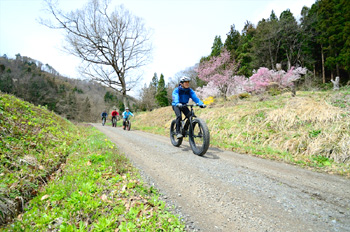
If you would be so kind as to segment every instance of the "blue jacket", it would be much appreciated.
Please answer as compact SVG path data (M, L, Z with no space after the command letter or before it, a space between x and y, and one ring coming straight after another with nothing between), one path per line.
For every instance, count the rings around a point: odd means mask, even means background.
M125 111L122 113L123 118L126 119L130 116L134 116L132 112L131 114L130 110L129 112Z
M172 105L175 106L179 103L186 104L188 103L190 98L196 103L199 105L203 105L204 104L196 95L194 91L190 88L182 88L182 87L180 84L179 87L175 88L172 94Z
M103 117L107 117L107 113L105 112L104 112L100 115Z

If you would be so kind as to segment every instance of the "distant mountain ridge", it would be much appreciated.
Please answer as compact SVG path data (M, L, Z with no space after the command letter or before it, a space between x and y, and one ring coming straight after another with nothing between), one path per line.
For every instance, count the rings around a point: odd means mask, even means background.
M12 94L36 105L46 106L50 110L70 120L90 122L98 120L101 113L104 109L111 113L112 108L118 108L121 112L124 108L121 98L121 95L113 90L98 83L87 80L83 80L68 78L61 75L52 67L48 64L44 64L34 59L17 54L15 59L8 59L6 56L0 57L0 91L6 93ZM130 97L129 104L135 108L136 100Z

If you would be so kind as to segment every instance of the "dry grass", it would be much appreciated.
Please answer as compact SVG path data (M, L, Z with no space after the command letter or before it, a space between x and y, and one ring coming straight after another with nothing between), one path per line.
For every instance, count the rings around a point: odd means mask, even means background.
M300 92L293 98L287 93L277 96L256 96L251 98L228 101L217 100L206 109L196 109L197 116L205 120L209 128L211 136L211 145L242 153L247 153L294 163L298 163L304 166L315 166L329 172L335 172L340 174L349 175L350 165L350 107L337 107L332 101L334 95L339 95L339 93L327 92ZM167 136L171 121L175 118L171 107L164 107L150 112L138 114L134 124L137 128L155 133L162 134ZM345 96L350 96L346 91Z
M325 101L317 101L311 98L297 97L286 101L283 108L274 110L267 112L267 116L262 126L266 128L271 127L277 132L263 143L269 145L276 144L284 150L290 151L296 155L319 155L333 159L338 162L344 162L350 158L349 147L350 149L349 136L350 122L345 111L337 107L331 105Z

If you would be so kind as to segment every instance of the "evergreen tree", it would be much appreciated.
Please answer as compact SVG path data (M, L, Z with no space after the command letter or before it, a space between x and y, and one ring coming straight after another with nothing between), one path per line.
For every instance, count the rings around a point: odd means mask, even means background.
M154 75L150 84L150 87L154 89L154 91L157 91L158 82L160 82L158 80L157 73L154 73Z
M325 57L325 66L330 70L331 74L336 73L339 77L340 73L340 67L346 70L350 69L350 59L349 57L350 53L350 22L350 6L349 2L345 0L324 0L319 2L318 17L318 29L320 34L319 39L323 49Z
M157 92L155 97L158 105L161 107L168 106L167 90L165 84L164 76L165 75L161 74L158 84Z
M7 93L13 93L14 87L13 78L12 80L11 71L9 68L7 72L5 72L5 66L3 65L1 65L0 76L0 91Z
M243 75L247 77L248 77L252 75L253 68L252 63L253 59L253 55L252 51L253 41L256 30L251 22L247 21L246 22L244 28L242 32L242 36L240 38L239 44L236 53L237 58L236 59L239 64L240 64L239 69L237 73L239 75Z
M75 94L72 92L71 91L68 95L66 109L66 116L68 120L74 120L78 117L76 117L77 111L77 100Z
M269 19L262 19L258 24L255 37L253 41L254 65L253 67L257 69L260 67L270 67L271 69L275 69L275 66L278 61L278 56L280 52L281 40L279 33L279 26L278 21L275 16L275 14L272 10L272 12Z
M281 39L281 50L284 52L281 55L280 60L286 62L287 64L286 70L290 70L291 66L296 66L300 64L300 58L299 60L300 55L301 43L301 32L296 20L289 9L282 12L280 16L279 25L279 36Z
M350 69L350 5L348 0L341 0L339 6L343 12L339 15L343 17L343 19L341 23L343 25L342 29L343 35L343 39L342 43L344 45L340 47L341 49L339 55L338 60L343 68L348 71L349 75ZM349 80L350 78L348 74Z
M238 47L240 40L240 34L235 28L235 24L231 25L230 31L227 35L227 37L225 41L224 45L226 49L226 50L230 52L232 57L235 58L236 58L236 51Z
M223 47L223 42L222 44L221 36L215 36L214 42L212 48L211 48L212 50L210 56L219 56Z

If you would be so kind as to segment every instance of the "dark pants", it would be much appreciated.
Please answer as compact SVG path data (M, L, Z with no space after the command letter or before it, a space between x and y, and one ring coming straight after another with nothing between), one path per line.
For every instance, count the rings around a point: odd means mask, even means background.
M184 113L185 116L188 116L190 113L190 111L188 107L186 106L180 108L176 106L172 106L173 109L175 113L176 117L176 133L180 133L181 124L182 116L181 112Z
M127 118L123 118L123 125L125 128L126 125L126 121L129 119Z

